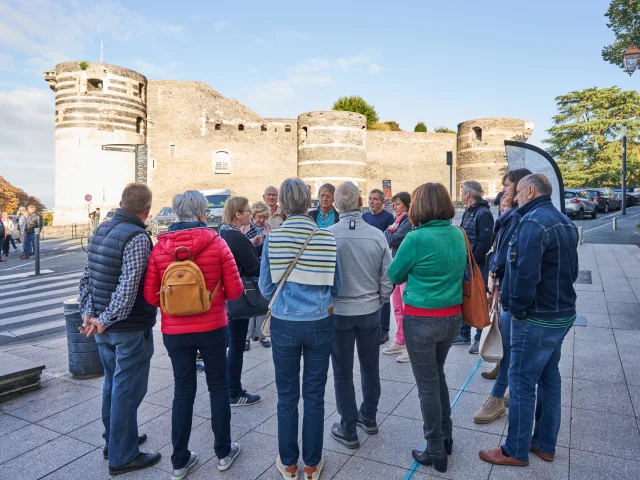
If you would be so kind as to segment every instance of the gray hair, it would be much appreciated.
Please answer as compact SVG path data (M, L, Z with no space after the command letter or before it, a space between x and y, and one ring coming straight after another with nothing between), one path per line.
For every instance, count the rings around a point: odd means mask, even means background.
M131 213L138 214L145 212L145 210L151 206L152 202L152 193L148 186L142 183L129 183L123 191L120 204L121 208Z
M279 194L279 201L281 206L286 213L290 215L295 214L307 214L311 198L310 189L303 181L297 178L288 178L281 184Z
M463 184L463 193L469 193L471 197L477 200L481 199L483 191L482 187L480 183L476 181L465 181Z
M520 182L524 182L524 185L534 187L538 195L552 195L552 185L546 176L541 174L532 174L523 178Z
M321 185L318 191L318 195L320 195L320 193L322 190L326 190L330 192L333 197L335 194L335 186L329 183L328 183Z
M208 202L205 196L200 192L192 190L188 190L182 194L177 194L173 197L172 206L180 222L193 222L198 221L201 217L206 215L206 211L208 207Z
M357 186L351 182L344 182L337 187L335 194L335 202L337 209L341 212L346 212L358 210L358 201L360 198L360 192Z
M384 191L383 191L379 189L373 189L369 194L369 195L373 194L377 194L379 198L380 201L384 201L386 197Z

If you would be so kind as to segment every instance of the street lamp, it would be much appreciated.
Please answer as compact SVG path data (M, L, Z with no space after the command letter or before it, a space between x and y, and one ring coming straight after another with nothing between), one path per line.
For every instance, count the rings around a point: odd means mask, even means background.
M628 46L623 56L624 64L624 71L629 73L630 77L638 66L640 55L640 49L633 45Z

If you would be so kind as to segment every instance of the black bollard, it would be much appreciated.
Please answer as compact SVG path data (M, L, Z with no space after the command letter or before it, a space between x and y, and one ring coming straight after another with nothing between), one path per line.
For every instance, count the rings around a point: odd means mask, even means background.
M63 302L64 313L66 322L66 329L68 344L68 363L69 371L75 378L92 378L98 376L103 375L103 367L100 358L97 344L94 336L88 337L80 332L79 329L83 323L77 298Z
M35 228L34 230L35 236L34 234L35 248L35 274L36 276L40 275L40 235L41 229L39 228Z

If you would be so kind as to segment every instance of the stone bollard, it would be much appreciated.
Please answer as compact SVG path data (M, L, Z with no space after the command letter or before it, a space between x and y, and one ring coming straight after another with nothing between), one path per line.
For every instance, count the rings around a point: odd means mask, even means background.
M579 245L582 245L583 243L583 227L578 227L579 243Z
M615 217L613 217L612 222L612 226L613 230L617 230L617 218Z
M98 347L94 337L88 337L80 332L79 329L83 323L77 298L63 302L64 312L66 323L66 329L68 344L68 361L69 371L74 377L83 379L96 377L104 374L103 366L99 356Z

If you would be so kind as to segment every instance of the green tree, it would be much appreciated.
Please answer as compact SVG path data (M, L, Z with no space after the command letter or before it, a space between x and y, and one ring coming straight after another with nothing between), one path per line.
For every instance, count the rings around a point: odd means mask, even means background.
M399 125L396 121L385 121L387 122L383 122L390 127L391 131L402 131Z
M624 123L628 126L627 149L627 159L628 183L632 185L640 183L640 94L635 91L623 91L616 86L607 88L590 88L580 91L574 91L556 98L558 114L553 117L553 125L547 132L550 137L543 141L550 146L548 150L558 163L563 175L564 182L566 187L620 185L621 179L621 128Z
M334 110L353 112L365 115L367 119L367 126L373 123L378 123L379 118L374 107L366 102L361 96L346 96L344 97L340 97L334 104L332 108Z
M605 61L623 68L623 56L624 52L629 45L634 44L640 47L640 0L612 0L608 10L605 15L609 20L607 25L615 34L615 39L613 43L604 47L602 51L602 56Z
M414 128L414 132L420 132L424 133L427 132L427 127L424 122L418 122Z
M440 126L436 128L435 127L434 132L441 133L457 133L456 131L452 130L447 127L443 126Z

